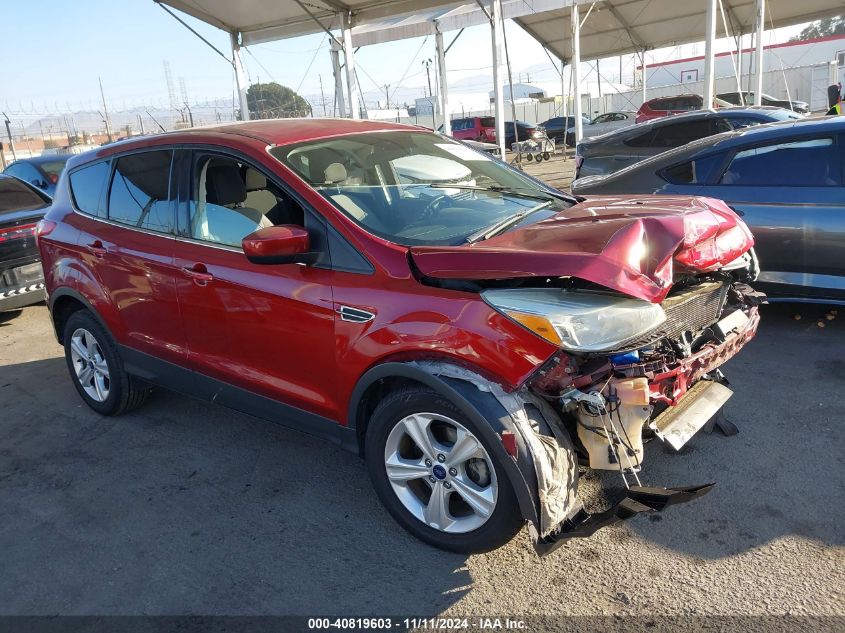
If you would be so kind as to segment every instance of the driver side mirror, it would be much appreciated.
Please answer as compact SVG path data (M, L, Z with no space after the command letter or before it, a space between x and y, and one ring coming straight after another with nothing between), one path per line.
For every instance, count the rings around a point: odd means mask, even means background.
M310 242L308 233L303 227L294 225L279 225L260 229L246 236L242 241L242 245L245 255L250 262L257 264L278 264L301 263L309 264L315 262L318 254L310 252Z

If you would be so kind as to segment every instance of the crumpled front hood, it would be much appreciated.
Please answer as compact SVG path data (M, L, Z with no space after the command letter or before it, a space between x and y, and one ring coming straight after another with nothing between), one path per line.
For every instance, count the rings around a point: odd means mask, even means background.
M747 227L724 202L712 198L656 196L592 197L546 220L508 231L501 235L468 245L449 247L412 247L410 251L417 269L427 277L447 279L500 279L524 277L577 277L647 301L661 302L670 290L677 272L706 272L715 270L739 257L754 245L753 238Z

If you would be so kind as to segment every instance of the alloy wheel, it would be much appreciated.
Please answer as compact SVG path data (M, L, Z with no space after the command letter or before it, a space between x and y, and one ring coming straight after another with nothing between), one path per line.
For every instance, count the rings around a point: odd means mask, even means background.
M83 328L78 328L73 332L70 342L70 350L71 358L76 377L86 394L97 402L103 402L108 398L110 389L110 378L108 366L99 343L91 332Z
M449 533L465 533L481 527L490 517L495 509L498 495L498 483L492 461L480 441L464 426L451 418L433 413L416 413L399 420L388 435L384 454L386 475L394 492L403 505L414 517L431 527Z

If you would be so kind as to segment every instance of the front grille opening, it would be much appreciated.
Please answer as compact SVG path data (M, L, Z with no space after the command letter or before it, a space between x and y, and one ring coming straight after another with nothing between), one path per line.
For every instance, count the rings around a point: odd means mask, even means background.
M667 316L666 322L634 339L625 342L619 349L638 349L654 343L663 338L678 339L684 331L697 334L717 321L726 301L729 284L721 282L705 282L670 295L661 304Z

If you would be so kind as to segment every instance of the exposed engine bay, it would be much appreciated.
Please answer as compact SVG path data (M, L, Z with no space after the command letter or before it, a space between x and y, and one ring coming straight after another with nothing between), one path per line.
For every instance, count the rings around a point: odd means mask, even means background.
M598 514L588 514L579 503L570 508L570 515L552 530L535 534L538 553L546 554L568 538L590 535L603 526L707 494L714 484L677 488L644 487L639 475L646 459L644 445L657 438L678 450L706 424L721 416L721 409L732 393L719 367L739 351L755 335L759 321L758 305L765 303L765 296L747 285L756 275L753 251L735 266L713 273L687 278L676 284L661 304L666 321L609 352L576 354L562 350L543 366L525 387L551 404L574 444L582 467L619 472L628 494L618 505ZM726 430L733 426L724 420Z
M759 320L757 306L766 299L731 273L720 272L697 279L673 290L661 304L667 317L664 323L624 346L607 354L576 355L562 352L553 357L528 384L529 388L556 405L566 428L577 441L584 464L594 468L614 470L636 477L644 459L642 443L656 437L666 440L677 450L715 414L730 394L718 368L754 336ZM710 408L690 406L706 393ZM702 380L722 387L698 386ZM672 422L685 424L683 435ZM696 420L689 420L691 412L696 414Z

